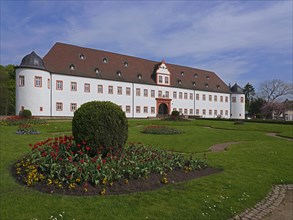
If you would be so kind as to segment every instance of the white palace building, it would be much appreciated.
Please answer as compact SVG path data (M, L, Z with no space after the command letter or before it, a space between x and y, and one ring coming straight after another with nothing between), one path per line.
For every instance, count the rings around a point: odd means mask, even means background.
M23 109L29 109L34 116L73 116L75 110L84 103L95 100L104 101L110 101L120 106L128 118L144 118L170 114L174 109L184 115L211 118L219 117L237 119L245 119L245 97L241 88L236 84L229 88L214 72L171 64L164 61L158 62L135 57L60 43L56 43L42 59L34 52L24 57L16 70L16 114Z

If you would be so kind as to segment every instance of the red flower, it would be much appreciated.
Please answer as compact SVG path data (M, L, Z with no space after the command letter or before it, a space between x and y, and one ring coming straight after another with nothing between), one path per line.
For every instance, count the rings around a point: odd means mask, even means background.
M41 156L44 157L48 154L46 153L48 152L44 151Z
M62 161L62 158L60 156L59 161Z
M106 162L106 160L104 159L102 161L104 165Z
M72 157L70 156L69 155L68 159L71 163L72 160Z
M88 146L86 146L86 150L89 151L90 149L90 147Z
M99 170L101 169L101 165L99 163L97 166L98 171Z
M83 164L84 162L83 158L81 161L80 159L80 163Z

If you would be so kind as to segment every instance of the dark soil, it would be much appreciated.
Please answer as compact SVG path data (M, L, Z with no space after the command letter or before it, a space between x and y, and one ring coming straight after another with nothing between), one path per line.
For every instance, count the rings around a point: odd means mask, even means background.
M111 195L128 194L137 192L141 192L155 190L168 185L175 185L175 184L198 178L212 174L217 173L221 171L221 169L208 167L204 169L196 171L185 172L181 170L175 170L168 172L166 176L158 174L152 174L145 178L135 179L128 180L127 184L124 179L117 182L114 182L112 186L107 185L107 186L100 185L96 186L92 186L91 184L87 184L87 189L86 193L83 186L77 184L75 189L69 189L68 186L65 186L61 189L54 185L49 186L44 182L39 182L32 186L26 186L23 180L24 176L15 174L16 172L14 165L11 170L12 174L15 178L17 182L26 187L32 188L41 192L52 194L56 194L77 196L81 196L100 195L100 192L106 187L106 191L105 195ZM164 177L166 177L168 181L167 185L161 182Z

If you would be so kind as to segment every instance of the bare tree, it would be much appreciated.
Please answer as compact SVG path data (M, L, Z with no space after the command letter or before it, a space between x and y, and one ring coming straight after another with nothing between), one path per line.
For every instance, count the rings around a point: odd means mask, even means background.
M268 81L267 81L261 84L260 89L262 95L264 99L268 102L272 102L276 100L276 99L287 95L292 94L292 84L286 83L280 80L274 79L276 80Z
M283 115L284 117L284 114L287 110L288 109L285 102L279 102L275 101L277 102L269 102L265 104L261 107L261 112L266 118L270 118L277 119L281 117Z

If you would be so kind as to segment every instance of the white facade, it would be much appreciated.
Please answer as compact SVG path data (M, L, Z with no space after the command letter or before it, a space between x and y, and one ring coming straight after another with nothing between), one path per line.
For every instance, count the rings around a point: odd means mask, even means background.
M157 99L165 100L170 100L169 114L175 109L184 115L194 115L206 118L214 118L218 117L225 118L244 118L244 94L235 94L219 93L184 89L166 86L161 86L106 80L57 74L51 74L43 70L19 68L16 72L17 81L16 90L16 114L22 109L30 109L35 116L73 116L75 108L79 107L84 103L95 100L102 101L110 101L120 106L129 118L138 118L155 117L158 113ZM37 87L35 84L36 77L41 77L41 87ZM22 87L19 83L22 76L24 76L24 84ZM236 102L231 102L235 98Z
M159 65L156 71L156 80L157 84L153 85L146 83L128 82L117 79L113 80L64 74L51 73L45 69L42 59L33 52L25 57L24 57L20 66L16 71L16 115L23 109L29 109L34 116L73 116L75 110L84 103L95 100L100 101L110 101L120 106L128 118L138 118L155 117L159 114L170 114L174 109L184 115L195 116L206 118L214 118L219 117L223 118L244 119L245 115L245 97L241 92L235 93L204 91L194 89L180 88L181 80L178 80L178 87L171 86L170 82L172 75L164 61ZM184 76L184 72L181 72L180 78ZM36 63L38 67L34 67Z

